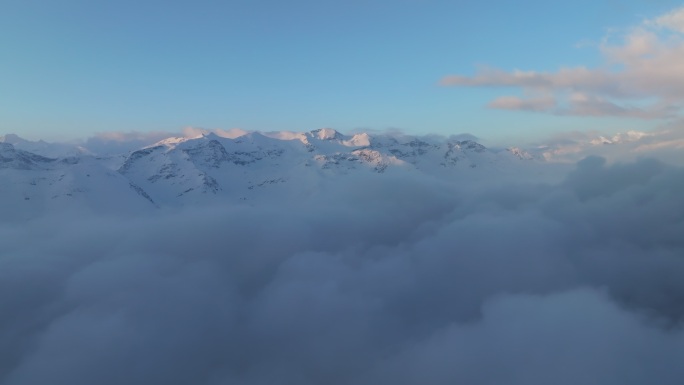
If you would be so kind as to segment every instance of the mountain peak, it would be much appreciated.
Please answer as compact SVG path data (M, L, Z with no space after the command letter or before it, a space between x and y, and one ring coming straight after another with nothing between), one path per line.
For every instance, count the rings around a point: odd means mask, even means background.
M468 150L471 150L477 152L483 152L487 150L487 148L481 144L473 140L464 140L462 141L458 141L454 143L458 144L461 148Z
M0 136L0 142L11 144L15 144L23 142L26 142L26 140L22 138L15 134L7 134L3 136Z
M310 134L320 140L328 140L343 139L343 135L334 129L330 128L322 128L310 131Z
M144 149L149 148L156 148L161 146L167 148L165 149L170 150L181 144L186 142L192 140L191 138L179 137L168 137L152 144L148 146L144 147Z
M353 135L351 139L343 142L345 145L349 146L366 147L371 145L371 137L366 133L360 133Z

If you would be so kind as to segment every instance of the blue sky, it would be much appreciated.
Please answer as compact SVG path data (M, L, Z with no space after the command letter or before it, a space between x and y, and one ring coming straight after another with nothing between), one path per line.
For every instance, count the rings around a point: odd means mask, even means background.
M507 72L518 70L552 72L568 67L598 67L605 60L597 46L605 36L621 32L682 5L675 1L480 1L398 0L304 1L105 1L67 0L59 1L3 0L0 15L0 134L14 132L29 138L77 138L107 131L177 131L186 126L256 130L308 130L327 126L343 131L396 128L415 134L453 134L467 132L491 140L522 140L570 130L602 129L612 131L653 127L667 119L661 116L646 119L630 114L579 114L563 112L558 108L541 111L507 105L503 108L487 107L498 97L527 91L527 86L512 92L497 82L455 81L455 87L439 84L449 74L473 78L483 65ZM659 95L640 94L643 99Z

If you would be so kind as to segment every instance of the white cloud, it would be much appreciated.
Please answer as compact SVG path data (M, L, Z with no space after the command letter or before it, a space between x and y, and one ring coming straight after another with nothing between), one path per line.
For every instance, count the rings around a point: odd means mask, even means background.
M97 154L117 154L124 153L138 149L142 147L147 146L164 139L174 136L174 133L160 131L152 132L144 132L130 131L128 132L109 132L99 133L92 137L86 139L83 145L89 150Z
M194 138L213 133L221 137L233 139L246 134L250 132L248 131L237 128L227 129L229 130L219 129L206 129L195 127L185 127L182 131L183 137L188 138Z
M673 10L666 14L656 18L650 21L650 23L658 26L670 29L677 32L684 33L684 7Z
M525 99L514 96L504 96L492 100L488 105L488 107L498 109L524 110L529 111L546 111L555 107L556 103L555 98L551 97L529 98Z
M441 82L444 86L491 87L506 87L517 88L531 95L541 93L555 96L555 102L551 103L549 98L541 102L533 96L519 97L509 96L493 100L488 106L494 108L513 109L582 116L621 116L647 119L675 117L679 114L684 103L684 37L674 31L681 32L680 24L684 18L684 8L651 20L647 20L624 35L619 43L603 42L600 47L605 62L603 66L595 68L578 67L561 69L555 72L544 72L515 70L510 72L488 68L481 69L473 76L454 75L444 77ZM658 26L667 27L666 31L658 31ZM583 95L581 101L571 95Z
M207 129L189 126L183 128L180 132L164 131L142 132L137 131L119 132L106 132L100 133L88 138L83 142L83 146L94 153L106 155L120 154L139 149L143 147L151 145L162 140L176 137L183 138L193 138L212 133L222 137L231 138L235 138L248 133L248 131L236 128L226 130L222 129Z
M653 130L645 131L629 131L610 134L593 131L558 133L540 142L529 144L526 150L550 162L575 163L588 156L598 156L606 158L610 163L632 161L646 157L654 158L673 165L684 166L684 158L681 153L684 146L684 121L674 121L669 124Z
M0 216L0 376L1 385L49 384L247 384L492 384L679 384L684 374L684 333L679 326L684 315L681 300L684 296L684 200L684 170L650 160L608 166L601 158L588 158L559 184L545 185L534 183L449 184L411 176L337 179L310 198L256 206L216 206L127 217L46 217L14 223Z

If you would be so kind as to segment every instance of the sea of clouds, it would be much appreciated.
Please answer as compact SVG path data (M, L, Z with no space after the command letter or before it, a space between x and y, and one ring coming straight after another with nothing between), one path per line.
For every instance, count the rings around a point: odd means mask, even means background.
M582 160L560 183L525 182L461 184L407 176L349 177L322 185L320 193L304 200L249 206L221 206L160 211L156 215L120 216L49 215L24 222L0 222L0 385L219 384L437 384L680 384L684 375L684 169L653 160L608 164L600 157Z

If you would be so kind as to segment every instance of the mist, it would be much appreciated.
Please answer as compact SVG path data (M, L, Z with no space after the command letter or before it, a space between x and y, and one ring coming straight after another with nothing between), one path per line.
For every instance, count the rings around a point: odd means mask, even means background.
M150 215L110 216L51 214L22 222L0 221L0 385L48 384L63 385L112 384L457 384L679 384L684 376L684 236L684 169L650 159L610 164L601 157L582 159L560 183L516 181L451 183L413 175L350 176L326 182L317 194L297 200L250 205L219 205L162 210Z

